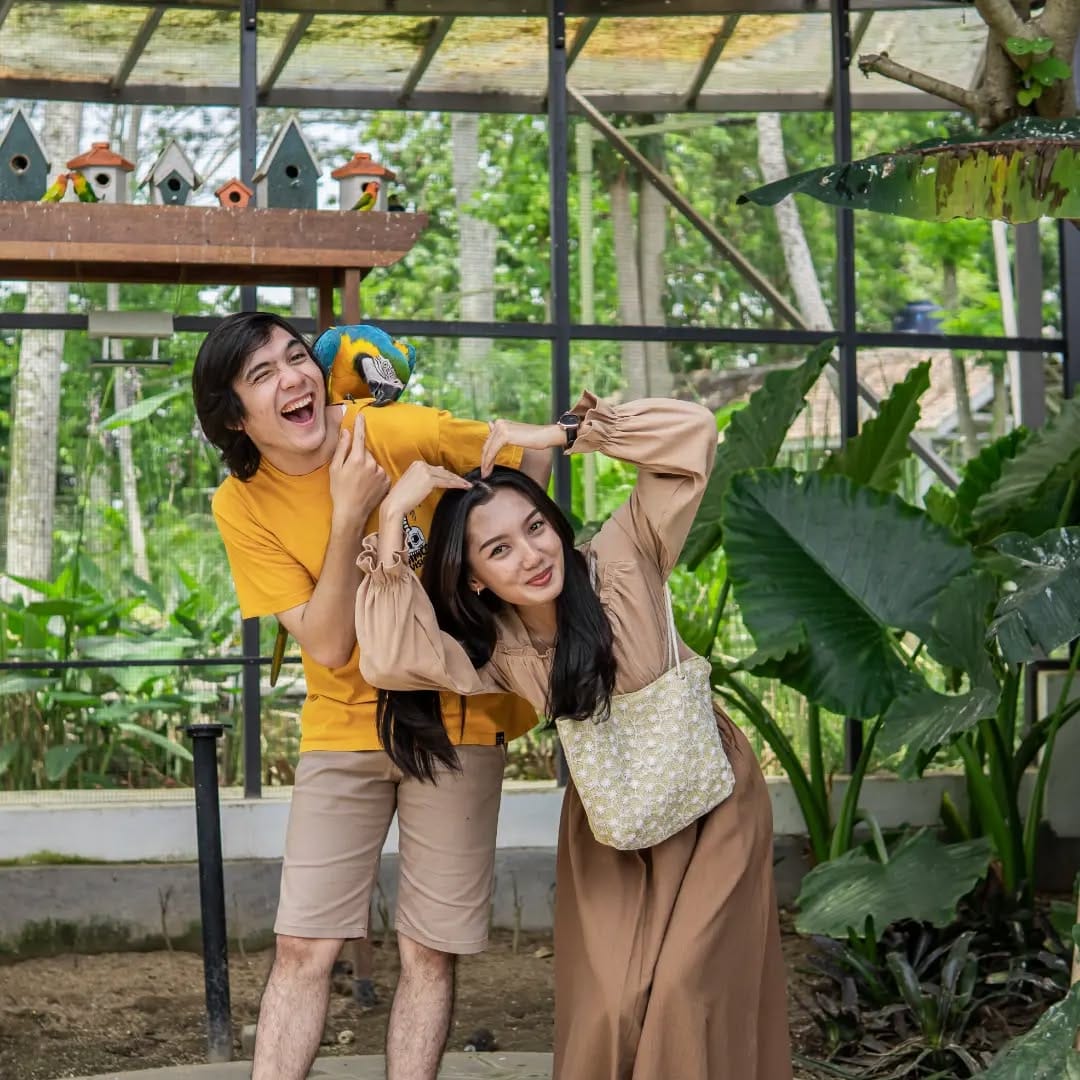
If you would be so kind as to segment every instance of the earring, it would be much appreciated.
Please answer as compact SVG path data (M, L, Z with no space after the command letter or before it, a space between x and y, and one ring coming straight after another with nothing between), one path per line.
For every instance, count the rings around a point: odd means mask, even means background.
M483 590L483 585L479 585L475 588L475 592L478 597L480 596Z

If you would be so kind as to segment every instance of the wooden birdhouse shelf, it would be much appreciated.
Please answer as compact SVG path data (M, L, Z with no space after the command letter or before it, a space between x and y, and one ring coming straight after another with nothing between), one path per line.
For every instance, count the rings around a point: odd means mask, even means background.
M236 209L166 205L0 202L0 280L51 280L76 282L169 283L307 286L319 288L319 321L322 326L332 323L333 288L343 288L343 316L347 322L359 321L358 283L372 268L393 265L411 249L427 223L427 215L395 212L354 213L324 210Z

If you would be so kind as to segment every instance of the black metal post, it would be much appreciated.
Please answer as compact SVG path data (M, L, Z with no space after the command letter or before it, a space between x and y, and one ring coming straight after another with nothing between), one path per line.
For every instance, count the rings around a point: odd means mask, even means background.
M260 654L260 626L258 618L250 618L242 621L242 650L247 659L242 672L243 729L243 770L244 794L246 798L261 798L261 668L258 658Z
M567 70L565 0L549 0L548 17L549 40L547 105L549 148L549 219L550 231L551 303L554 334L552 341L552 410L554 419L566 411L570 404L570 315L568 184L568 139L566 77ZM559 453L554 464L554 488L556 501L566 510L570 505L570 478L569 459Z
M1062 325L1062 335L1064 339L1063 364L1063 382L1064 396L1069 399L1075 395L1080 384L1080 229L1070 221L1058 220L1059 237Z
M568 180L568 132L566 82L567 69L565 0L548 0L548 88L547 103L549 154L549 206L551 293L551 315L554 332L551 345L552 397L552 414L555 419L570 408L570 323ZM553 471L555 500L564 509L569 511L571 503L570 460L564 455L556 452ZM560 744L556 754L556 775L559 786L565 786L570 776Z
M253 177L256 170L258 81L257 52L258 0L242 0L241 8L240 67L239 77L240 95L240 161L241 179L253 188ZM242 286L240 291L242 311L255 311L257 304L255 286Z
M839 408L842 444L858 433L857 349L856 342L855 233L853 210L838 207L835 217L837 256L837 308L839 335ZM838 163L852 160L850 70L852 48L848 0L831 0L833 113L834 157ZM847 717L844 722L845 766L850 773L863 751L863 722Z
M258 0L242 0L241 11L240 70L240 166L242 179L251 187L256 169L258 84L257 55ZM261 709L260 666L250 661L244 665L242 676L244 786L246 798L261 798ZM242 632L242 647L246 658L259 656L259 619L243 619ZM240 292L240 307L242 311L254 311L257 306L257 292L255 286L242 286Z
M185 730L193 742L195 800L199 863L199 878L207 1020L207 1059L212 1063L230 1061L232 1056L231 1014L220 812L217 769L217 742L225 730L220 723L191 724Z

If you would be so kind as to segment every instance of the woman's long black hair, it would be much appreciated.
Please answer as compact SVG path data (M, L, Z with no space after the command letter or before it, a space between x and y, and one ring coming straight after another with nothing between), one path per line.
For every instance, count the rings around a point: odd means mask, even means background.
M479 669L491 659L496 643L496 616L506 604L486 589L479 596L470 589L467 556L467 525L472 509L489 501L499 488L517 491L538 509L562 541L565 568L563 589L556 601L557 630L545 711L548 718L567 717L584 720L596 714L606 716L614 686L616 669L611 626L591 582L586 560L574 546L573 527L559 508L533 479L515 469L497 466L489 477L481 481L478 469L466 475L474 484L469 490L448 490L441 498L433 517L422 579L441 629L461 643L473 664ZM444 724L439 694L431 691L378 691L377 725L381 744L402 773L434 782L438 762L449 768L461 768Z

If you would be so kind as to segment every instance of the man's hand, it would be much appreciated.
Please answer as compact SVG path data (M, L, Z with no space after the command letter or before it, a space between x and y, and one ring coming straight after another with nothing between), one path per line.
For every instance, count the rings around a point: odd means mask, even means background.
M338 442L330 467L330 489L333 508L332 530L355 538L358 544L368 519L385 497L390 487L386 474L367 450L364 439L365 431L364 416L359 414L352 432L344 427L340 427Z
M548 450L554 448L564 448L566 444L566 432L556 424L542 425L533 425L500 419L489 423L490 432L482 450L480 466L483 478L490 475L500 451L508 445L521 447L527 450Z

